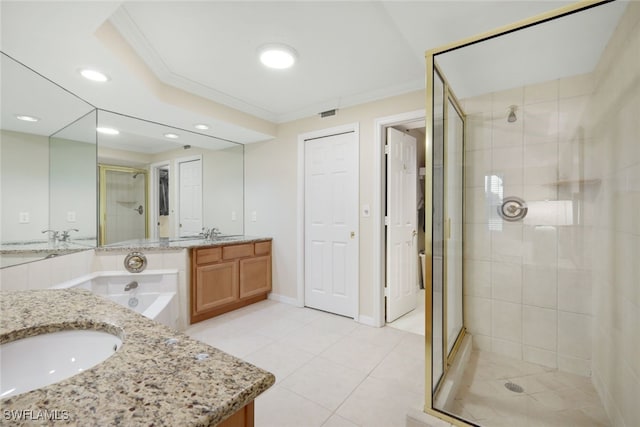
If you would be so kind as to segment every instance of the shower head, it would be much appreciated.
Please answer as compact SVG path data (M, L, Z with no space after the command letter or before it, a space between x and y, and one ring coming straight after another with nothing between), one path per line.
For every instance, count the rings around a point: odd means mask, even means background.
M137 177L140 173L141 172L137 172L133 174L132 177L134 179L138 178Z
M517 106L515 105L511 105L509 108L509 113L507 118L507 122L512 123L517 121L517 117L515 113L516 109L517 111Z

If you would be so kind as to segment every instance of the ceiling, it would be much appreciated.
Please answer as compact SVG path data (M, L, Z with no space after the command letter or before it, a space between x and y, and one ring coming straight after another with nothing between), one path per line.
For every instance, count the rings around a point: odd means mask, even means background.
M314 115L327 109L343 108L424 88L424 51L574 2L568 1L423 1L275 1L237 2L205 1L65 2L1 1L0 6L2 51L98 107L184 129L192 129L195 123L210 123L211 129L203 132L243 144L273 138L276 124ZM257 48L272 41L286 43L298 51L298 63L290 70L270 70L262 66L257 59ZM111 80L101 85L86 81L77 73L81 67L94 67L108 74ZM236 120L226 106L241 111L242 120ZM513 50L509 55L516 61L527 50Z

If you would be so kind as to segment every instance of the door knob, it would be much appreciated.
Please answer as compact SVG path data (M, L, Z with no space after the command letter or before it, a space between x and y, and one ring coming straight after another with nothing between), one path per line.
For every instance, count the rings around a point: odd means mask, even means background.
M414 238L417 234L417 231L415 230L412 231L412 235Z
M355 233L356 232L352 231L350 233L350 238L353 239L355 238Z

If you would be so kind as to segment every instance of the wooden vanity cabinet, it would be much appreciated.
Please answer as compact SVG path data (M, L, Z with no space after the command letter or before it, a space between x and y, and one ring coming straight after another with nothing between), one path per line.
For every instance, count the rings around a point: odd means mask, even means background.
M190 322L195 323L265 299L271 290L271 240L251 243L232 244L224 246L199 248L192 249L191 299Z

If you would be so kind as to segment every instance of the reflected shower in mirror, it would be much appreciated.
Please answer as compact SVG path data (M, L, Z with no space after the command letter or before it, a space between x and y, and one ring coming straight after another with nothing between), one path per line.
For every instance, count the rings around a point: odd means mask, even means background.
M98 161L100 168L99 240L101 245L116 245L144 239L174 239L198 237L203 228L216 229L222 234L231 235L243 234L244 166L244 151L242 145L221 139L136 118L98 109Z

